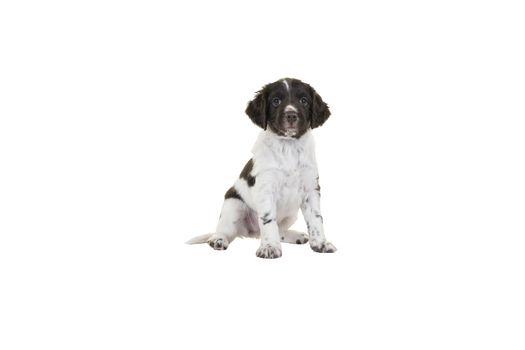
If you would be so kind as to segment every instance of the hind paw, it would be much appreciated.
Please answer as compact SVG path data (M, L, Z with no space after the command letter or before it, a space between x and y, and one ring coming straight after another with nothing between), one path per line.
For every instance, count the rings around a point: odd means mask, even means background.
M308 242L308 236L305 234L301 232L290 230L283 232L280 234L281 242L296 244L304 244Z
M213 238L213 237L208 240L208 243L213 249L218 250L226 250L228 247L228 241L224 238L220 237L217 237Z

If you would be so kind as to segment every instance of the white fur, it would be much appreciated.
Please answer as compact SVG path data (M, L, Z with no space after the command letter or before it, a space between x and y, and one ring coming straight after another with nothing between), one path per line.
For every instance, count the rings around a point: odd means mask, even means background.
M297 108L294 106L290 104L286 106L284 112L290 112L288 111L298 112Z
M309 241L313 250L320 252L332 252L336 250L334 246L326 242L320 210L320 195L318 189L318 174L313 137L310 130L298 139L279 136L267 129L261 132L252 150L254 164L251 174L256 180L254 186L249 187L245 179L238 178L233 186L243 199L229 198L224 201L216 232L210 236L205 235L189 241L188 243L201 243L206 239L216 249L225 249L238 236L261 237L261 245L257 252L257 256L267 258L281 257L281 241L301 243L306 243L306 236L288 229L296 220L299 208L301 209L308 227Z
M290 92L289 84L287 80L285 79L283 79L283 84L284 84L287 91Z
M291 94L290 85L287 79L283 79L283 84L284 84L286 89L288 93L289 98L291 101Z

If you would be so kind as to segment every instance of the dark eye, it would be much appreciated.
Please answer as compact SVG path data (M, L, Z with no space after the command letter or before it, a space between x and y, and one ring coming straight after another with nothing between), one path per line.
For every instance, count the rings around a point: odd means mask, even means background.
M300 103L304 105L308 105L308 101L306 97L302 97L300 100Z
M279 106L281 102L281 99L280 99L276 97L272 99L272 105L275 107Z

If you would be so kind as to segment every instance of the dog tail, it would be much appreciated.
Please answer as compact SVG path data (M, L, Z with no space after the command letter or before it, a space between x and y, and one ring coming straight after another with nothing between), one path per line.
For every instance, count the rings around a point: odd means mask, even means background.
M203 235L197 236L187 241L186 244L199 244L206 243L208 240L212 235L213 234L205 234Z

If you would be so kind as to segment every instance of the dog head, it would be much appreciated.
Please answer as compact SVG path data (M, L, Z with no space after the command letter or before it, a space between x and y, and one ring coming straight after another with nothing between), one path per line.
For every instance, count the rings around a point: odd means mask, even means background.
M296 79L285 78L265 86L258 92L253 100L248 103L246 113L254 123L265 130L268 128L274 133L280 136L295 138L299 138L309 129L319 127L327 120L330 115L328 106L311 86Z

